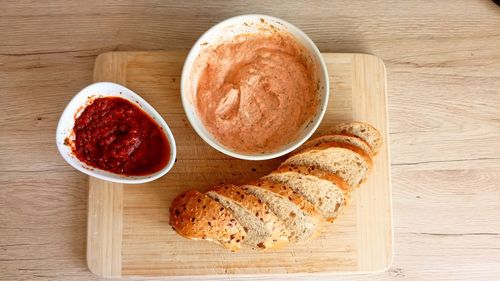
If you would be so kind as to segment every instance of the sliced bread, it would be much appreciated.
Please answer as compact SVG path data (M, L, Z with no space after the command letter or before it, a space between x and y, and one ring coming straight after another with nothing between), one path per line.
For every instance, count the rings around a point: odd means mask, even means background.
M203 193L193 190L189 190L177 196L173 201L170 207L170 224L174 230L184 237L195 240L204 240L216 242L233 251L237 251L241 248L241 244L245 237L245 231L230 211Z
M275 182L284 184L305 197L308 201L312 203L321 214L325 221L332 222L346 205L350 197L350 193L348 184L334 174L325 170L313 167L299 166L291 165L293 166L282 166L263 178Z
M243 189L247 190L268 205L272 212L276 214L284 223L289 233L289 240L292 242L298 242L307 240L312 237L319 235L322 221L322 217L312 204L303 196L285 185L267 180L261 179L247 185L243 185Z
M315 138L309 141L304 144L299 148L300 150L304 149L324 143L328 142L332 142L345 143L353 145L359 148L365 152L369 156L373 155L370 145L362 139L355 136L347 135L333 134L335 135L326 135L321 137Z
M264 202L246 190L239 186L226 184L219 186L206 193L209 196L230 210L243 227L246 233L245 243L254 248L267 249L280 247L287 244L289 235L284 225L280 220L269 208Z
M356 187L364 180L372 166L372 162L370 156L366 155L362 150L352 145L344 143L328 142L330 143L323 143L316 146L305 149L296 154L293 155L282 163L281 166L293 165L300 166L316 167L330 172L335 174L343 180L349 185L351 191Z
M331 131L334 134L339 134L352 135L358 137L363 140L370 145L370 147L374 154L377 154L381 147L383 142L382 137L379 131L371 125L366 123L360 122L351 122L349 123L342 123L335 126L333 128Z

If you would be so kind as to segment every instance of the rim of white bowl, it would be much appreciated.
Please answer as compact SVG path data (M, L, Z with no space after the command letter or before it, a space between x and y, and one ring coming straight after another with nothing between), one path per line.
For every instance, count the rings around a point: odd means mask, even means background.
M111 82L97 82L87 86L82 89L69 101L59 119L56 131L56 144L59 152L65 161L71 166L81 172L93 177L111 182L127 184L139 184L153 181L163 176L170 171L175 163L176 157L176 144L175 139L168 125L161 115L157 112L155 108L151 105L138 94L125 86ZM64 144L60 143L60 138L64 138L62 132L65 128L63 118L69 116L73 117L76 112L70 111L70 105L74 103L84 92L94 87L104 86L107 85L116 88L120 93L120 89L128 92L143 106L139 106L143 112L153 119L162 129L166 136L170 147L170 158L165 167L161 170L149 175L131 176L123 175L115 173L95 167L89 165L83 162L76 157L73 158L82 165L78 165L68 160L69 157L63 149ZM135 101L121 95L115 95L134 103ZM98 170L108 174L109 176L96 173L92 170Z
M181 99L184 111L191 125L198 135L207 143L221 153L240 159L249 160L267 160L276 158L284 155L294 150L307 141L315 132L321 123L327 108L330 94L328 73L325 61L321 53L315 44L309 36L296 26L285 20L272 16L261 14L246 14L228 18L216 24L211 27L201 35L190 50L185 60L181 75L181 83L180 87L181 93ZM325 84L325 96L321 99L323 104L319 108L317 121L309 127L309 131L302 138L295 140L295 144L285 149L269 153L253 155L235 152L208 138L201 129L194 125L195 120L190 115L187 109L189 105L189 101L187 96L185 96L184 81L190 73L187 73L187 62L192 61L194 62L193 57L200 53L195 51L195 47L201 44L205 37L216 28L220 27L228 22L243 18L253 17L268 19L269 21L280 22L288 29L294 29L294 32L300 34L305 41L310 45L313 53L318 59L320 66L323 71L323 77Z

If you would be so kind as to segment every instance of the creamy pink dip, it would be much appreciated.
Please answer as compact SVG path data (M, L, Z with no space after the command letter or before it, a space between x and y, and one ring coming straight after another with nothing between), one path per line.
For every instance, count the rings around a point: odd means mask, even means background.
M250 154L272 152L295 140L301 130L315 115L318 103L318 84L315 67L307 50L290 35L277 32L271 35L250 35L240 36L229 42L203 50L195 63L194 72L200 73L195 103L199 117L207 129L221 144L238 152Z

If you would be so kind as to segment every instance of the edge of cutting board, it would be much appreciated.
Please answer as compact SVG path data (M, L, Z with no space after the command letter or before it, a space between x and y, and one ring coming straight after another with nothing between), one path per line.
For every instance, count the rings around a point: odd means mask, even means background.
M112 278L121 277L122 267L123 204L123 184L110 182L91 177L89 177L88 213L88 217L96 217L96 220L88 220L87 225L87 250L86 255L87 265L90 271L94 274L101 277ZM93 77L94 82L108 81L124 85L126 84L126 70L127 56L128 52L107 52L97 56L94 66ZM101 200L90 200L95 197ZM101 249L97 252L93 249Z
M87 235L87 264L90 271L97 276L108 278L118 278L122 276L122 261L123 209L123 184L113 183L90 177L89 184L89 195L88 216L96 217L92 224L88 220ZM385 271L392 265L394 253L394 241L392 203L392 191L389 140L388 129L387 94L386 90L387 82L385 63L376 56L369 54L347 53L321 53L325 56L332 55L354 55L354 65L358 56L369 56L383 70L384 78L384 84L386 127L384 135L386 142L388 170L389 176L389 204L391 237L388 258L381 266L374 265L369 262L360 264L357 271L350 271L344 272L330 271L310 273L287 273L295 276L307 274L315 276L326 275L342 275L366 273L375 273ZM109 52L100 54L96 59L94 67L94 82L108 81L126 85L126 66L129 55L137 55L151 52L143 51L127 52ZM235 277L281 275L272 273L270 274L238 274L230 275ZM185 55L187 51L152 51L156 52L169 52L173 55ZM208 277L222 277L219 275L202 275ZM89 200L93 197L99 197L100 200ZM97 247L101 251L94 251Z

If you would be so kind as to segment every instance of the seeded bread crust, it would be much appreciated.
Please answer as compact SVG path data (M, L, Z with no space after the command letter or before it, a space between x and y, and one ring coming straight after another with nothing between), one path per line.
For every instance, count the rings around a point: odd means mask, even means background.
M334 126L331 131L334 134L341 134L352 135L357 137L363 140L370 145L374 155L378 153L382 145L383 141L382 137L379 131L371 125L367 123L361 122L350 122L348 123L342 123Z
M268 230L269 236L264 240L253 246L257 246L257 248L264 249L279 248L289 243L288 238L289 234L282 222L277 217L269 208L267 205L254 195L243 189L242 187L234 185L226 184L214 188L208 192L208 195L217 201L215 195L217 194L231 200L245 209L252 214L262 222ZM248 227L243 225L244 229Z
M301 149L305 149L311 147L324 143L330 142L345 143L355 146L364 151L368 156L372 156L373 152L370 146L366 141L353 135L345 134L336 134L332 135L327 135L313 139L307 142L301 146Z
M173 201L170 208L170 226L181 235L187 238L195 240L206 240L215 242L233 251L237 251L241 249L242 242L245 238L245 231L230 211L203 193L193 190L189 190L177 196Z

